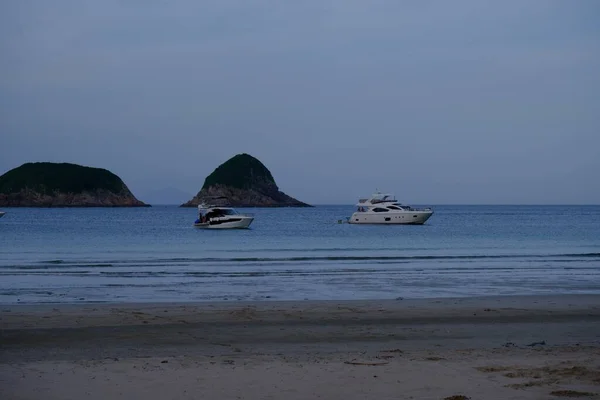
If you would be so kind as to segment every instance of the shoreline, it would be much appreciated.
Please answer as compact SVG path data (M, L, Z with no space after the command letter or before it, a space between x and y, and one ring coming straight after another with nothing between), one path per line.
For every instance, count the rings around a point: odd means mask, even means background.
M368 347L373 344L397 342L414 349L441 348L495 348L509 344L516 347L542 341L549 345L600 345L600 296L572 295L568 296L536 296L398 300L394 301L317 301L186 303L161 304L43 305L0 306L0 338L5 351L0 356L0 361L12 359L11 352L25 351L36 357L36 349L51 348L61 345L76 347L80 343L103 343L115 345L115 351L122 353L120 342L128 342L142 353L145 347L162 346L166 337L171 347L191 346L201 350L214 350L214 343L242 344L269 352L274 348L273 343L300 346L307 344L327 344L332 351L351 346ZM190 344L189 337L198 339Z
M493 301L527 301L532 298L536 301L552 300L558 298L570 298L576 301L597 298L600 303L600 293L588 293L556 292L552 294L515 294L444 296L422 297L410 297L400 296L396 298L368 299L277 299L268 296L258 300L244 300L232 298L227 300L213 299L186 301L170 300L148 301L137 301L121 300L117 301L103 300L96 301L92 300L44 302L29 302L25 301L9 302L0 302L0 309L5 309L13 307L37 309L63 307L71 308L92 306L97 307L142 307L179 306L183 305L204 306L215 307L213 306L265 305L308 304L332 304L336 303L363 304L373 303L390 305L398 302L424 304L431 302L440 302L444 303L453 302L464 303Z
M354 399L443 398L455 395L489 399L525 399L558 398L550 392L587 394L584 398L600 398L600 295L533 296L416 299L373 301L287 301L259 302L12 305L0 306L0 382L11 382L10 386L0 385L1 398L33 399L38 398L60 399L147 398L299 399L316 397Z
M107 308L111 307L128 308L145 308L191 306L203 308L227 308L245 306L263 306L267 308L278 306L296 306L300 305L309 306L344 304L351 305L374 306L382 305L394 308L411 307L424 307L428 305L434 305L438 307L448 307L452 305L479 307L483 304L492 303L506 305L522 303L529 305L547 302L558 308L579 305L600 306L600 294L590 293L556 293L558 294L502 295L492 295L424 297L411 298L402 296L394 299L351 299L337 300L333 299L315 300L282 300L272 299L250 300L210 300L188 301L117 301L49 302L29 303L25 302L9 303L0 303L0 313L15 307L24 311L48 311L54 308L76 309L81 308Z
M600 295L552 295L462 297L384 300L325 300L243 301L148 303L95 303L9 304L0 305L1 332L32 329L49 329L139 325L152 326L187 324L232 324L238 322L256 322L274 324L298 323L309 324L370 324L391 325L422 324L539 323L554 321L600 320Z

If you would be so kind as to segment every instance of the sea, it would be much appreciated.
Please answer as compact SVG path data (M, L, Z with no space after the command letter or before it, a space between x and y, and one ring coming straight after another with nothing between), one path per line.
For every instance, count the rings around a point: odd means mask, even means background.
M8 208L0 223L0 304L170 302L393 299L551 294L600 294L600 206L520 206L444 205L434 206L434 215L422 226L351 225L343 222L355 209L350 205L328 205L311 208L255 208L238 210L254 214L255 220L248 230L205 230L193 228L197 209L172 206L155 206L148 208Z

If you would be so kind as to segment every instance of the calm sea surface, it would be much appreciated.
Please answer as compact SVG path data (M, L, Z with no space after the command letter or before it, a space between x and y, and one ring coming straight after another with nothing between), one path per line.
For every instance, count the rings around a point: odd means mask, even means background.
M240 209L254 214L256 218L249 230L201 230L191 227L196 215L196 209L171 206L134 209L3 209L8 212L0 221L0 303L213 301L218 300L387 299L455 296L600 293L600 206L436 206L434 216L423 226L362 226L336 223L353 212L354 206L319 206L314 208L258 209Z

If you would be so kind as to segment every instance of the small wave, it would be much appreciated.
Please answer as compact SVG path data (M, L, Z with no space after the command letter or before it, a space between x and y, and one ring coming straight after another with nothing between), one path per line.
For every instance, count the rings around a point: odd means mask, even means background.
M0 276L32 275L45 276L54 276L58 275L84 277L93 277L98 276L110 278L158 278L162 277L201 278L295 277L302 276L313 276L326 277L331 276L384 275L400 275L405 277L413 275L474 275L485 274L522 273L526 271L533 273L553 271L557 272L564 271L576 272L581 276L589 274L597 275L598 268L594 266L565 267L560 265L520 266L492 266L488 265L468 267L457 265L448 267L441 265L431 266L427 268L416 266L405 268L381 268L379 263L369 267L364 266L333 268L325 266L317 269L306 269L297 264L293 264L295 268L261 270L245 269L243 265L237 270L227 269L212 271L167 269L159 271L147 270L122 270L113 271L105 270L95 271L91 270L85 271L67 271L61 270L59 274L54 271L22 271L0 272Z
M35 264L22 264L1 266L0 268L5 270L16 269L64 269L76 267L81 268L105 268L126 266L131 267L161 267L188 266L192 264L225 264L262 263L266 264L285 263L320 263L333 261L344 262L402 263L424 261L462 261L493 260L531 260L542 259L552 261L573 261L572 259L595 261L600 258L600 253L566 253L562 254L513 254L479 255L412 255L392 256L330 255L318 256L314 255L285 257L208 257L199 258L179 257L174 258L109 260L105 261L95 260L55 260L41 261Z
M278 253L301 252L313 253L330 252L350 252L373 251L373 248L363 247L364 248L356 247L329 247L327 248L319 247L317 248L273 248L239 249L225 249L215 250L216 252L233 253ZM431 251L431 248L424 247L420 248L420 247L405 249L400 249L397 247L382 247L375 249L378 251ZM439 247L435 250L442 250L444 249Z
M508 254L486 255L424 255L402 256L306 256L284 257L237 257L227 258L215 257L193 258L180 257L174 258L163 258L143 260L115 260L107 261L107 263L139 263L150 262L154 263L175 262L195 262L244 261L291 261L314 260L403 260L422 259L426 260L431 259L458 259L521 258L531 258L554 257L563 258L582 257L593 257L600 258L600 253L566 253L564 254ZM69 263L82 263L87 264L85 261L70 261ZM62 263L68 263L64 260Z
M306 261L377 261L396 260L401 261L405 260L409 261L414 260L468 260L491 259L512 259L541 258L555 257L558 258L600 258L600 253L572 253L568 254L517 254L495 255L425 255L403 256L354 256L350 255L332 256L305 256L283 257L244 257L222 258L213 257L201 258L180 258L149 260L145 262L252 262L283 262Z
M3 269L16 269L27 270L54 269L52 270L60 269L81 268L109 267L116 266L109 263L93 263L89 264L85 263L72 262L66 263L67 262L59 264L52 264L46 265L42 264L30 265L32 264L16 265L0 266L0 270Z

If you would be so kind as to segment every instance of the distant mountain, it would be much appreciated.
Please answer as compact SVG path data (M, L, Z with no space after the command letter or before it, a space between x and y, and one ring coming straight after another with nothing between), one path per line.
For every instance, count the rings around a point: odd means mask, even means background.
M192 207L202 203L219 206L248 207L312 207L307 204L295 199L280 191L271 173L262 162L248 154L237 154L219 166L207 177L201 189L196 196L181 206L186 207Z
M144 201L150 204L159 205L178 205L184 202L188 199L193 196L191 193L183 191L179 189L171 187L159 189L145 193L143 196L140 196Z
M106 169L88 167L75 164L64 163L37 162L24 164L9 171L0 177L0 206L13 207L142 207L148 205L138 200L119 177Z

